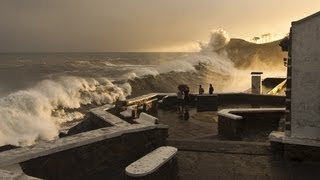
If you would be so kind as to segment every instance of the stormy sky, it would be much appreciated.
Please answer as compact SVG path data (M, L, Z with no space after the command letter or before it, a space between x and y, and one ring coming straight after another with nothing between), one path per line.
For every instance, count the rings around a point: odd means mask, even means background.
M302 18L318 11L320 6L320 1L311 0L197 0L0 0L0 52L73 52L128 51L179 51L192 50L197 40L207 40L210 30L222 28L229 32L230 36L249 39L254 36L258 36L265 33L270 33L275 36L280 36L287 33L291 22Z

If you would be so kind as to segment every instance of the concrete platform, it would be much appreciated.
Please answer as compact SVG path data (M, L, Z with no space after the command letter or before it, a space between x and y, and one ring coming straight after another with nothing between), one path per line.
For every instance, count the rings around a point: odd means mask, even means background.
M256 142L234 141L222 141L217 139L218 129L216 122L207 122L199 121L193 117L204 116L210 112L205 112L197 113L195 109L190 109L190 115L191 119L188 121L181 120L177 112L173 111L159 111L159 119L160 123L169 125L169 138L167 144L178 148L179 176L181 180L206 180L210 179L253 180L259 179L259 180L282 179L293 180L316 179L320 179L320 174L319 170L320 166L320 162L301 162L289 161L286 159L272 154L269 142ZM276 108L275 111L282 111L284 108ZM210 113L216 119L218 114Z

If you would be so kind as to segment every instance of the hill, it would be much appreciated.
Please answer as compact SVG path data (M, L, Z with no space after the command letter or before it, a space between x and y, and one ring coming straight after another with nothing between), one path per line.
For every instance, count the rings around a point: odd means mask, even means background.
M231 39L228 45L226 46L226 50L230 59L234 62L236 67L243 69L259 67L259 69L264 68L274 68L278 69L279 68L283 68L283 58L287 56L286 53L282 52L280 45L279 47L280 40L268 43L262 44L257 44L253 43L240 39Z

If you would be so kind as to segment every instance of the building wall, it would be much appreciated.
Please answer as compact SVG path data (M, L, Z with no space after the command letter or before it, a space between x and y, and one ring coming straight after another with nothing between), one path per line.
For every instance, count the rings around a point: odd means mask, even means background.
M292 26L292 77L292 93L291 106L292 110L291 115L292 116L291 123L291 137L296 138L320 139L320 15L306 20L295 23Z

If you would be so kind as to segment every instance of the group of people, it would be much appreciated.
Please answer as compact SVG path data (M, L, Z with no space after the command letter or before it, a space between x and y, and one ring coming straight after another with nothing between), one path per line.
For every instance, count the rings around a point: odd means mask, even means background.
M205 92L204 89L202 87L202 85L199 85L199 95L205 94L203 93ZM209 92L208 90L209 94L213 94L214 90L213 86L214 85L210 84L209 88Z
M189 94L190 91L188 86L186 85L179 85L178 87L179 91L177 92L178 106L179 113L183 116L185 120L189 119L189 103L190 99ZM209 94L213 94L214 90L214 89L211 83L209 87ZM201 95L205 92L201 85L199 85L199 95Z

